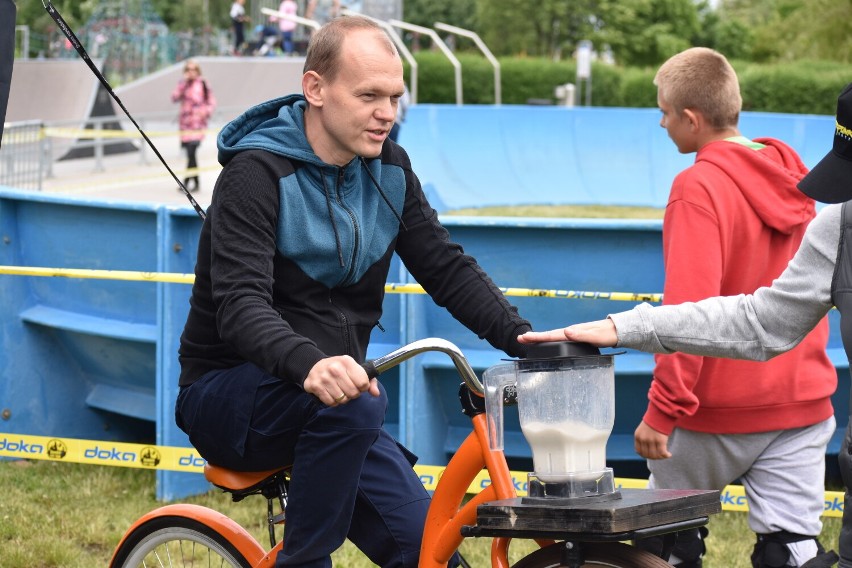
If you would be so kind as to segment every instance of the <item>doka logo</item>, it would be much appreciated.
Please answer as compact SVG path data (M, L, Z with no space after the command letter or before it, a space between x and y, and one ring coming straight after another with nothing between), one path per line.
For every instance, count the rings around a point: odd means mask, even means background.
M28 443L21 439L17 441L4 438L0 440L0 451L5 451L10 453L25 454L44 454L44 446L40 444Z
M123 452L114 447L110 448L102 448L98 446L84 449L84 457L88 459L94 459L102 461L136 462L136 454L133 452Z
M61 440L53 439L48 442L47 447L47 454L49 458L56 459L63 459L67 455L68 449L66 445Z
M180 457L178 462L180 466L185 467L204 467L206 462L203 458L199 457L192 453L188 454L188 455Z
M155 448L151 447L146 447L141 450L139 460L142 465L149 467L157 467L161 461L161 455L159 451Z

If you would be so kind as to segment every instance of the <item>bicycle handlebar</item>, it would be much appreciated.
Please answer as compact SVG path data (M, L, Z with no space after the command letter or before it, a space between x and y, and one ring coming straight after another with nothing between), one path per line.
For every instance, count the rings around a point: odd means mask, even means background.
M470 390L481 396L485 395L483 386L460 349L452 343L446 340L438 338L425 338L403 346L387 354L365 362L363 366L368 375L372 378L414 356L429 351L435 351L447 354L453 362L458 372Z

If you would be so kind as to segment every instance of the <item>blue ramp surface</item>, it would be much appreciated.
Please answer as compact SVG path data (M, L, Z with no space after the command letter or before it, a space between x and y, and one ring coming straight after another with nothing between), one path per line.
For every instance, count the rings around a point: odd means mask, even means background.
M400 135L400 142L409 153L413 167L434 207L440 211L494 205L546 204L665 206L671 182L680 171L693 163L694 154L680 154L659 124L660 112L656 109L542 107L538 106L460 106L423 104L410 109ZM785 141L799 151L806 165L812 167L830 148L834 126L834 117L759 113L743 113L740 124L742 133L749 137L771 136Z

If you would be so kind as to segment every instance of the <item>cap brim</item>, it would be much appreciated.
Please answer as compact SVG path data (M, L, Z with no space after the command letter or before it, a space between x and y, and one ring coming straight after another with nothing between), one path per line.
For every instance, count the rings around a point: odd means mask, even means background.
M834 151L830 151L797 185L798 189L811 198L818 201L828 203L840 203L852 199L852 162L836 155Z

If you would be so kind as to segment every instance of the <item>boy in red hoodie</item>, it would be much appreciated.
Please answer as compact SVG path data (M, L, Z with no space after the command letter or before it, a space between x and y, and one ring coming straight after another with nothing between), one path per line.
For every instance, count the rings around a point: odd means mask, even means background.
M824 467L826 446L836 427L830 398L837 384L836 372L825 352L829 326L825 318L795 349L766 363L677 354L657 355L648 408L635 433L636 452L649 460L650 487L718 489L738 480L743 483L749 503L749 527L758 535L751 563L756 567L831 566L834 554L824 552L818 541L824 502ZM716 296L750 293L779 276L797 250L807 225L815 214L814 202L797 190L796 184L808 171L794 150L779 140L764 138L751 140L742 136L737 125L742 102L736 73L722 54L706 48L691 48L671 58L660 67L655 78L662 117L660 123L682 154L696 152L695 163L677 176L673 183L663 223L663 248L665 268L664 304L676 304ZM701 567L706 530L680 532L670 562L683 568ZM660 542L647 541L641 545L659 553Z

